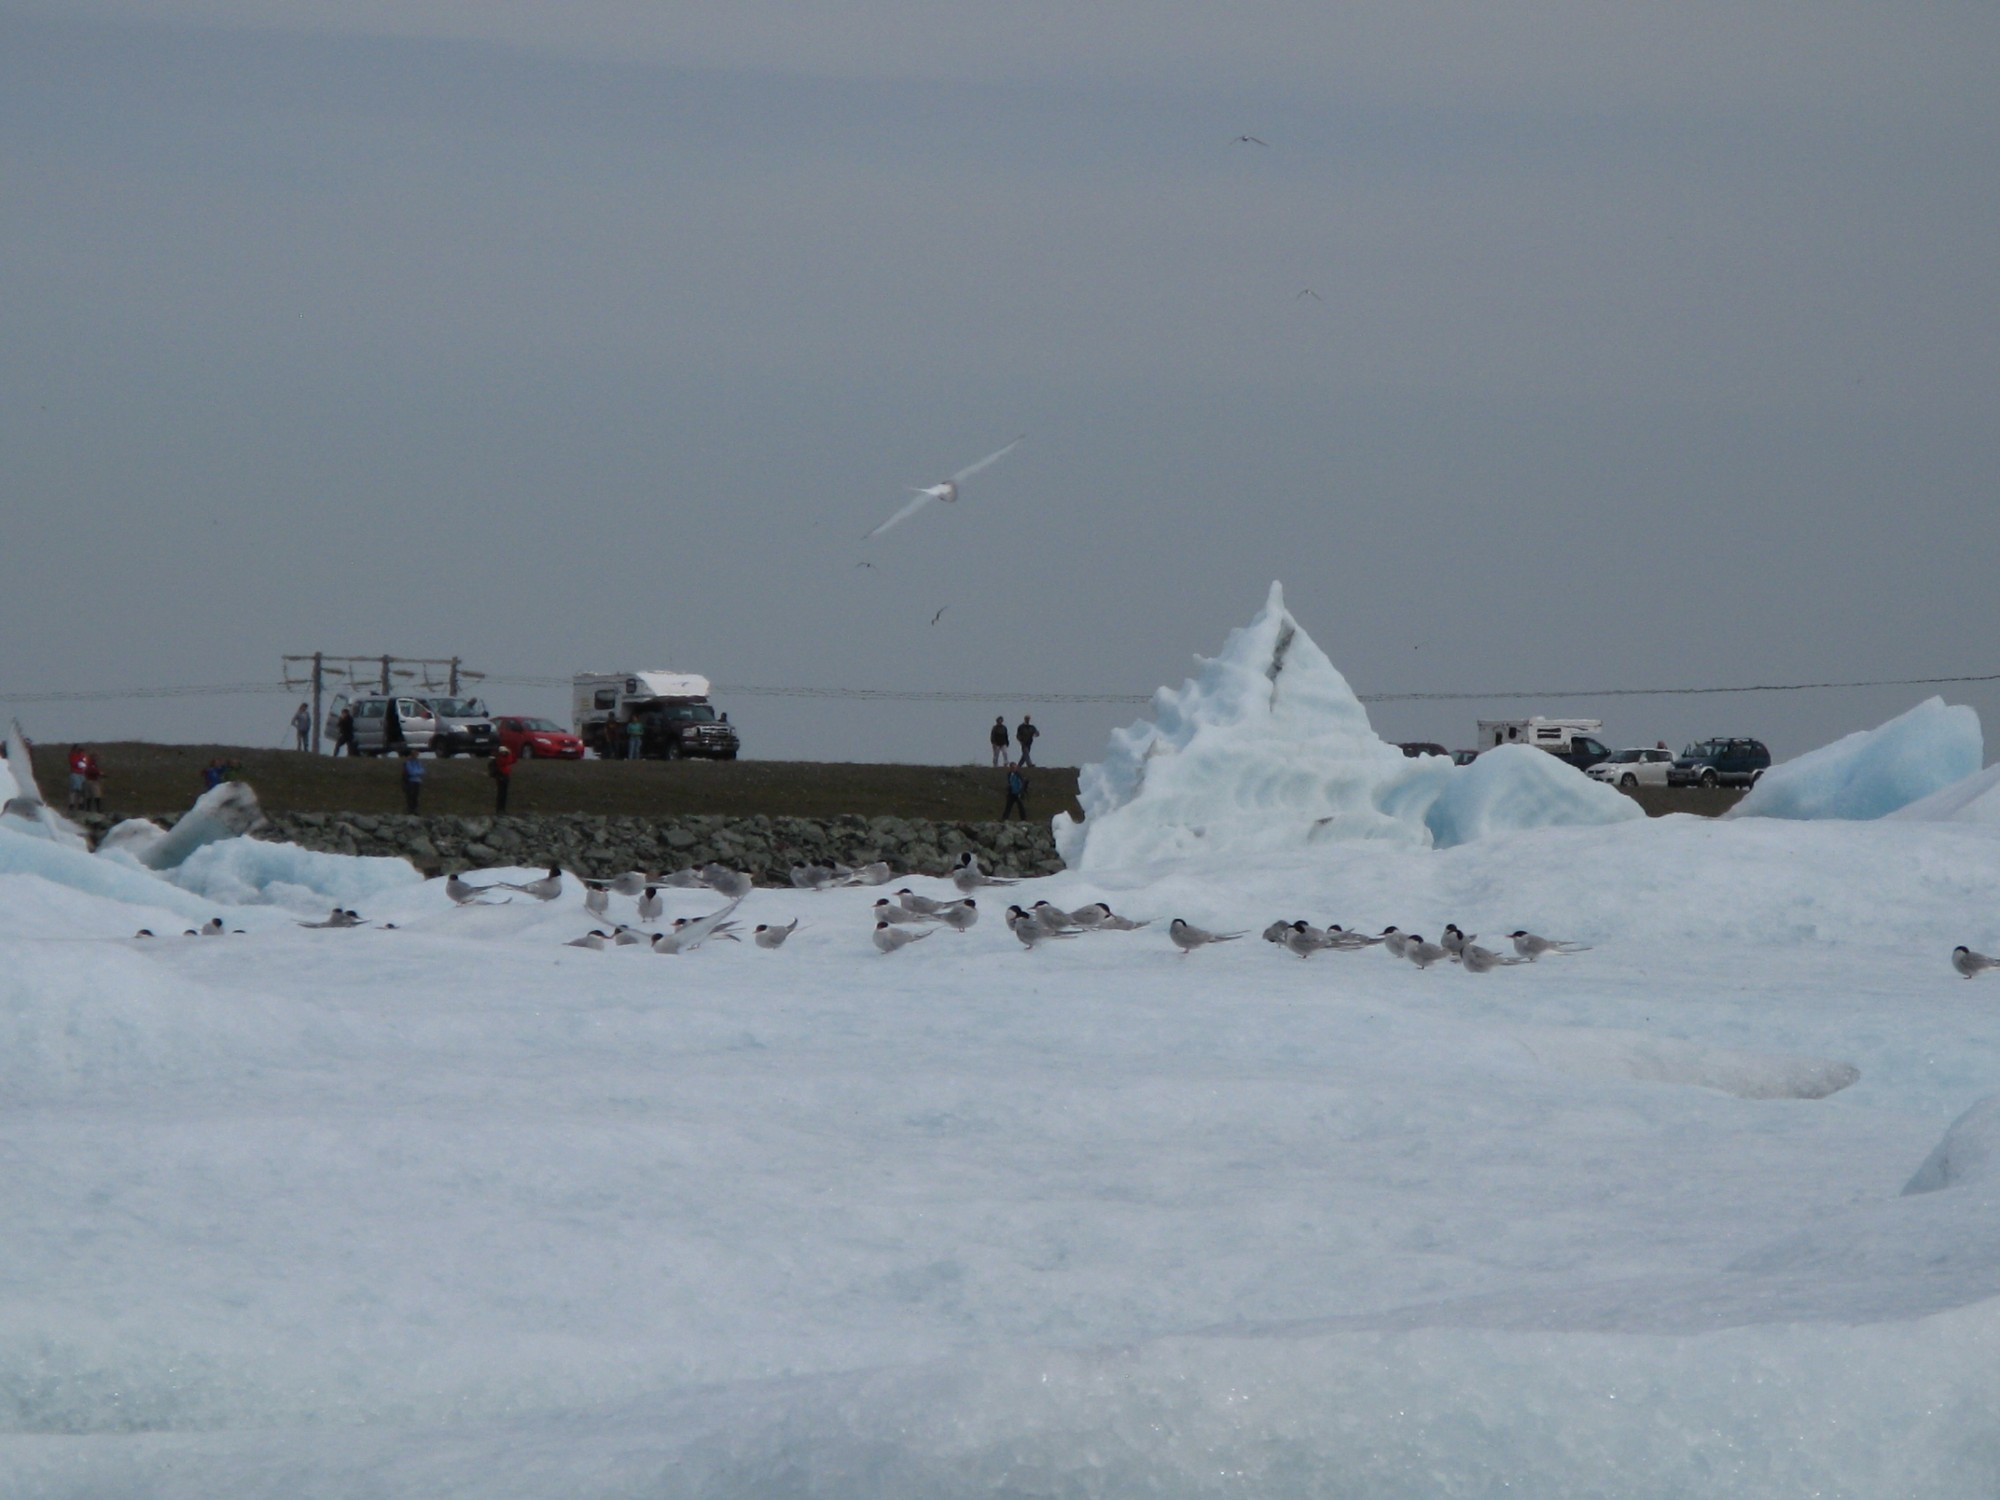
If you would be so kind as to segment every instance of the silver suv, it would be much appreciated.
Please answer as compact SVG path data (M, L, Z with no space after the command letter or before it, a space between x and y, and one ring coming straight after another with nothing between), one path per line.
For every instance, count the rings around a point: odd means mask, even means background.
M380 756L406 747L419 753L432 749L441 722L424 699L406 695L369 695L354 699L347 705L353 712L354 755Z
M436 727L431 747L435 754L447 758L462 753L478 756L491 756L498 745L497 729L481 699L434 696L425 700L435 715Z

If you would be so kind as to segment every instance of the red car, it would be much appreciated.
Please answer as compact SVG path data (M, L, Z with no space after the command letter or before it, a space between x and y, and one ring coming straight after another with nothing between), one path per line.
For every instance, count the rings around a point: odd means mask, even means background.
M495 719L500 744L511 749L521 758L580 759L584 756L584 743L577 735L544 718L502 716Z

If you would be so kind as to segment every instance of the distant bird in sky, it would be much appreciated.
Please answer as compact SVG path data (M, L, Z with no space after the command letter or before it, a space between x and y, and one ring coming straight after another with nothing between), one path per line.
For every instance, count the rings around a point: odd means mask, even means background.
M1237 136L1231 141L1231 145L1238 145L1247 144L1259 146L1269 146L1267 142L1253 135L1242 134Z
M855 564L856 569L862 569L875 570L875 566L872 562L866 561L862 561Z
M937 624L949 606L947 605L939 609L932 617L930 623L933 627Z
M1323 302L1323 298L1317 292L1310 288L1304 288L1296 295L1295 300L1311 300L1317 302Z
M911 488L915 498L864 536L863 540L872 540L915 513L934 499L953 504L958 498L960 484L1002 458L1021 442L1023 437L1018 437L1002 448L959 471L947 479L929 487Z

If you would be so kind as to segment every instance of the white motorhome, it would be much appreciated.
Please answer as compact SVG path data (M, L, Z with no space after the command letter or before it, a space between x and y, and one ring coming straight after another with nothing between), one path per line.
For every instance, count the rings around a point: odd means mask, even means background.
M1595 737L1602 732L1602 721L1588 718L1548 718L1536 716L1525 719L1477 721L1477 747L1482 751L1506 744L1522 744L1541 749L1584 770L1606 758L1611 752Z
M661 669L615 673L579 673L573 677L573 728L586 744L606 758L627 758L634 748L629 726L639 724L638 753L645 758L705 757L735 760L740 746L736 731L709 701L710 681L704 676Z

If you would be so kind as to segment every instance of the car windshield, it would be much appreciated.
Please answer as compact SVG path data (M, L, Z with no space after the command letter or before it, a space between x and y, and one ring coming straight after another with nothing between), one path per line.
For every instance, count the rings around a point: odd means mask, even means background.
M486 716L487 711L482 701L476 698L459 698L441 697L430 700L437 713L448 718L480 718Z
M663 717L673 722L711 723L716 721L716 712L709 704L692 705L678 704L668 706L664 711Z
M543 718L520 720L521 731L536 733L566 733L562 726Z
M1618 750L1609 757L1609 761L1613 763L1631 763L1640 761L1644 759L1644 752L1636 749Z
M1682 759L1708 758L1718 753L1718 747L1712 742L1702 742L1686 746L1682 753Z

